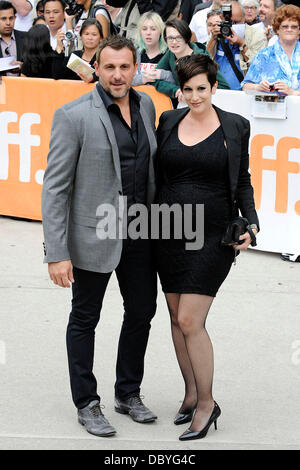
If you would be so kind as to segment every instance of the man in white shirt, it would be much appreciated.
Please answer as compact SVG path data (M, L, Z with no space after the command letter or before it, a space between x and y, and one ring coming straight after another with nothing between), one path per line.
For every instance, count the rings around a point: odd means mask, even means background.
M57 45L57 35L61 30L64 34L66 32L65 19L65 15L64 10L66 5L63 0L45 0L44 7L44 15L46 23L50 31L50 41L52 49L55 50Z
M279 0L260 0L259 3L260 4L259 11L259 16L263 26L266 36L269 42L268 45L272 45L279 38L275 35L271 25L275 14L276 9L280 7L283 3Z
M12 5L14 6L17 12L16 14L15 29L21 31L27 31L31 28L32 24L31 19L31 12L34 6L34 0L11 0Z

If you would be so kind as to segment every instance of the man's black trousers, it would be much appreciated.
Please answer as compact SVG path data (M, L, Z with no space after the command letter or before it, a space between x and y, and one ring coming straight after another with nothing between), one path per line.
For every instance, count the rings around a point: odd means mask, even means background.
M124 240L121 259L116 271L121 294L123 298L125 312L119 340L116 374L115 393L121 400L128 397L139 393L144 371L144 358L150 330L150 323L156 311L157 281L153 258L151 254L151 240ZM67 330L67 346L71 387L74 404L78 408L85 408L91 401L101 399L97 393L97 382L93 372L95 329L100 318L100 313L105 292L111 273L99 273L87 271L73 267L74 280L73 289L72 309Z

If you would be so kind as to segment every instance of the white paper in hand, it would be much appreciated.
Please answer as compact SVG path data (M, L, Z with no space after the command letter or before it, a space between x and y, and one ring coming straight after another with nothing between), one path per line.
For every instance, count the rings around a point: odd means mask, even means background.
M21 67L18 65L11 65L11 63L16 61L16 58L13 56L7 56L9 57L0 58L0 72L15 69Z
M88 78L92 77L93 74L95 70L85 61L76 55L76 54L72 53L67 64L67 67L72 70L76 73L78 74L79 73L87 77Z

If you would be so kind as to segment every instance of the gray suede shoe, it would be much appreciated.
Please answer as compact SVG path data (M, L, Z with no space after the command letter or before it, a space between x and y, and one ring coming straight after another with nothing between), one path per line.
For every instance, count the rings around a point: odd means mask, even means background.
M130 397L125 400L121 400L115 396L115 411L122 414L129 414L134 421L141 423L147 423L155 421L158 417L144 405L139 395Z
M85 426L86 430L91 434L101 437L108 437L113 435L117 432L110 424L103 414L100 407L100 402L96 400L91 402L88 406L82 409L78 409L78 421L81 425Z

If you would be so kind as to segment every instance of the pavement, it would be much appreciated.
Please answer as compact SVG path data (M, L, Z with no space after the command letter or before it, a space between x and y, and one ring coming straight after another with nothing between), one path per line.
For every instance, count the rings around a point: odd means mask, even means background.
M147 353L142 393L146 405L159 415L157 422L150 424L135 424L129 417L115 413L113 405L113 392L117 344L122 318L122 301L115 276L110 280L96 334L95 371L106 417L117 430L116 437L98 438L88 434L77 422L75 409L71 400L66 356L65 333L70 309L71 291L52 285L48 277L47 266L42 264L42 226L40 222L15 220L0 216L0 449L67 450L157 450L243 450L300 449L299 393L300 387L300 263L283 262L277 254L250 250L240 255L215 300L208 317L207 327L214 346L215 361L214 396L222 410L217 432L212 427L205 439L183 443L177 438L188 426L174 426L173 419L183 397L184 387L173 349L168 315L163 295L159 293L157 314L153 320Z

